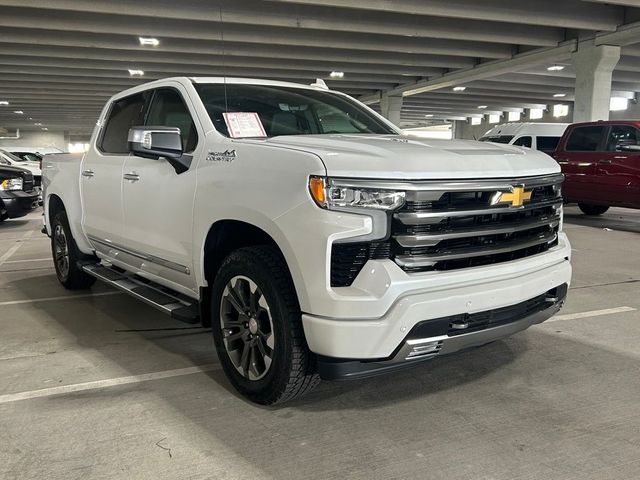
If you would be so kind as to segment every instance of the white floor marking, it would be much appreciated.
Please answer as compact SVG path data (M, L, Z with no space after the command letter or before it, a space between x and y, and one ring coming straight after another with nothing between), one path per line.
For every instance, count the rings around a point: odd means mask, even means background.
M10 301L0 302L0 306L15 305L31 303L50 301L57 301L81 298L94 297L123 294L125 292L115 291L113 292L105 292L89 294L70 295L55 297L49 297L32 299L16 300Z
M0 257L0 267L10 259L13 254L22 246L22 242L30 238L35 232L35 230L32 230L25 233L20 239L16 241L17 243L11 247L10 247L8 251L1 256Z
M197 366L130 376L121 377L54 387L10 394L0 395L0 404L30 399L90 390L135 383L200 373L215 370L222 368L217 364L211 364L209 365Z
M18 260L10 260L3 262L6 264L11 264L27 262L35 262L48 261L52 261L52 257L49 257L45 258L30 259Z
M614 308L599 310L575 313L572 314L558 315L546 321L545 323L555 321L568 320L593 317L612 314L633 311L637 310L635 308L624 306Z

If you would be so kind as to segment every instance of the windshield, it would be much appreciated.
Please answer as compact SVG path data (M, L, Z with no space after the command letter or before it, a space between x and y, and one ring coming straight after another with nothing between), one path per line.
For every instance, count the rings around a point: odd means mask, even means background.
M1 157L4 161L5 160L4 164L10 164L13 162L22 162L26 161L10 153L3 150L0 150L0 159Z
M479 141L484 142L489 142L496 143L507 144L515 137L512 135L496 135L492 136L485 136L479 139Z
M333 93L309 89L264 85L226 84L226 96L224 84L194 84L217 131L230 137L228 126L222 113L229 112L256 113L267 136L321 134L399 134L361 106L344 96Z

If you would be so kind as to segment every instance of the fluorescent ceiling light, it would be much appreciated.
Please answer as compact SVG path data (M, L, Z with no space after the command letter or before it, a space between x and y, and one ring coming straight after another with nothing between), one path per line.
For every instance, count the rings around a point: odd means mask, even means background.
M20 110L17 110L13 112L13 113L21 115L25 113L24 112Z
M561 65L554 65L547 67L548 72L549 71L560 71L564 69L565 67Z
M435 115L432 114L425 114L425 118L431 118Z
M160 42L157 38L147 37L139 37L139 39L140 45L145 46L151 46L156 47L158 46Z
M485 109L489 107L486 105L481 105L476 108L481 109Z
M553 97L558 98L562 98L566 96L566 94L562 93L557 93L553 95Z
M466 87L462 86L457 86L452 88L453 91L460 92L466 90Z
M482 122L482 118L480 117L471 117L471 125L480 125Z
M142 76L144 75L144 71L143 70L129 69L128 70L130 76Z
M7 101L0 101L0 105L5 106L9 105L9 102Z
M622 111L627 109L628 107L629 100L627 98L623 97L612 97L610 100L610 111Z
M39 122L38 122L33 124L36 126L40 126L43 124Z
M344 76L344 72L338 71L334 71L330 72L330 77L333 78L343 78Z
M48 128L46 127L44 127L40 130L47 131L48 131Z
M569 112L569 108L568 105L564 104L557 104L553 106L553 116L556 117L562 117L567 116Z

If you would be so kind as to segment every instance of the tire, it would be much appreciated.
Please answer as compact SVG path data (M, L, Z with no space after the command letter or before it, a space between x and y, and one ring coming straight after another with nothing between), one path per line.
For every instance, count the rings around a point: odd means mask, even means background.
M284 259L278 250L271 246L258 246L238 249L230 254L223 262L213 282L211 299L212 329L215 346L225 374L237 391L255 403L270 405L294 399L312 390L321 381L315 370L315 359L309 350L304 335L301 319L301 313L292 281Z
M609 208L609 206L596 205L590 204L578 203L579 209L586 215L594 216L604 214Z
M96 278L89 275L78 266L78 261L94 258L80 252L73 238L69 225L67 216L65 211L59 211L53 216L51 224L52 229L51 242L52 255L57 277L59 281L66 289L73 290L87 289L95 283Z

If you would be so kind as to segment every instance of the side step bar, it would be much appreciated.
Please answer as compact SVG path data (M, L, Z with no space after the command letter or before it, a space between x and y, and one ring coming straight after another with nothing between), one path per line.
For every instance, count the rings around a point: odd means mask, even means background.
M163 287L156 284L145 282L133 275L101 264L91 263L81 265L82 269L87 273L108 284L128 294L169 315L174 319L191 324L200 323L199 305L197 301Z

